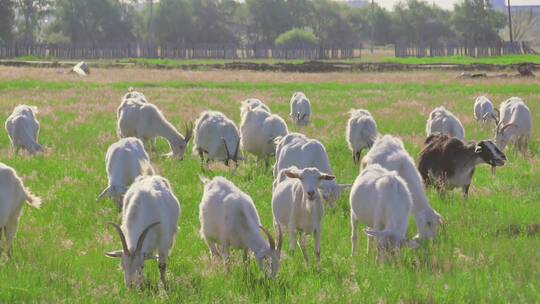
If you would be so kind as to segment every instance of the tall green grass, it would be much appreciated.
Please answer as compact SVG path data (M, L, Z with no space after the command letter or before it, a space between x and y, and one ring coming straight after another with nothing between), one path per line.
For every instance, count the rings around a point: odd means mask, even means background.
M540 55L503 55L505 56L481 57L459 56L437 57L421 57L423 58L409 57L405 58L389 57L382 60L384 62L404 64L460 64L464 65L477 64L500 65L509 65L525 63L531 63L540 64Z
M291 84L261 83L115 83L100 85L83 82L57 83L30 80L0 82L0 120L4 120L13 107L20 103L32 103L43 111L39 116L42 127L40 141L48 148L45 154L32 157L11 154L6 133L0 131L0 159L17 170L29 188L43 199L44 205L39 211L25 206L15 244L13 259L0 258L0 303L64 302L113 303L227 302L330 302L369 302L496 303L511 302L534 303L540 298L540 238L540 191L539 148L540 88L533 84L506 85L498 84L337 84L333 83ZM322 141L326 146L334 172L340 183L352 183L358 174L344 140L344 133L348 108L365 107L375 116L381 133L390 133L402 137L410 153L416 157L424 136L425 117L433 107L444 104L463 120L467 139L484 139L492 136L490 131L478 129L472 119L472 102L477 93L488 94L496 102L513 95L523 96L531 109L534 121L530 155L523 157L511 149L507 151L508 163L493 176L487 166L480 166L476 172L468 201L463 201L459 191L449 192L443 199L431 190L427 191L431 204L445 219L447 228L439 233L435 242L424 244L419 250L406 250L398 263L376 264L374 254L364 252L366 237L360 236L359 255L351 258L348 194L344 195L336 208L325 211L322 235L322 262L319 270L313 263L305 265L299 251L293 256L287 254L288 245L284 244L285 256L278 279L269 280L261 276L253 260L245 270L240 253L235 253L228 271L222 264L210 262L207 248L199 236L198 205L202 195L202 187L197 176L201 171L198 159L189 155L181 162L164 159L158 155L167 150L167 143L158 141L159 154L152 154L152 160L160 174L168 178L181 203L182 211L176 243L170 257L167 277L171 288L166 292L157 288L158 272L156 262L148 261L145 271L151 287L141 291L125 290L118 260L105 258L102 252L120 247L116 233L105 223L120 220L112 202L96 202L95 198L107 184L103 157L108 146L116 140L116 104L129 85L141 89L150 100L161 107L169 119L177 126L195 118L192 114L208 108L222 111L239 122L239 100L246 97L261 96L274 112L286 118L288 111L288 99L294 90L303 90L313 102L313 126L300 130L290 126L291 131L301 131ZM264 226L271 227L271 171L256 166L252 157L235 172L218 168L204 174L210 177L223 174L253 198ZM411 219L408 235L414 236L415 226ZM310 257L313 262L312 244L310 240Z

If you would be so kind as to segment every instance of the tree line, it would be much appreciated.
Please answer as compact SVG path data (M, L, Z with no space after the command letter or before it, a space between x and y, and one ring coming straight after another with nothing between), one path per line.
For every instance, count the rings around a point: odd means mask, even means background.
M0 5L0 43L44 43L61 44L66 43L83 44L124 43L135 42L153 44L270 44L290 40L309 41L329 45L355 44L369 41L373 32L374 42L378 45L397 43L422 43L431 44L445 42L472 43L492 43L501 40L499 33L507 24L505 15L492 9L489 0L464 0L451 10L445 10L433 4L418 0L405 0L389 11L377 5L354 8L343 2L328 0L246 0L242 2L233 0L58 0L1 0Z

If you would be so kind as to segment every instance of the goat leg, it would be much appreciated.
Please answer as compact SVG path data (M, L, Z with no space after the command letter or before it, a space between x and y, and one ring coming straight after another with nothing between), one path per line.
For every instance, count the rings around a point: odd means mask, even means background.
M158 266L160 274L160 279L163 285L164 289L167 289L166 276L166 263L164 262L159 262Z

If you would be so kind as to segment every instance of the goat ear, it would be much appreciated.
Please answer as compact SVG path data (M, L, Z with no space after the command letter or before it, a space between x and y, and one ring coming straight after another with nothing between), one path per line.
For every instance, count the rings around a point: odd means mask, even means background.
M117 258L122 257L123 251L121 250L117 250L115 251L107 252L103 253L105 254L105 256L112 258Z
M482 146L480 145L476 145L475 149L475 153L478 154L480 154L482 151Z
M320 176L319 179L322 180L334 180L336 177L333 175L324 174Z
M296 178L300 179L300 177L299 173L295 170L287 170L283 172L287 177L292 178Z

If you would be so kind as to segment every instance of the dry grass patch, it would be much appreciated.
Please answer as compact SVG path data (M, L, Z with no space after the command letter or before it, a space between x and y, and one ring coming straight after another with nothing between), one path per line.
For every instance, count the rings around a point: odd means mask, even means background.
M186 71L178 69L167 70L155 69L127 68L123 69L113 68L109 69L95 68L91 70L91 74L87 77L80 77L74 74L59 73L64 69L46 68L16 67L0 67L0 79L7 80L15 80L26 79L59 82L79 81L85 83L106 84L116 82L140 82L151 83L181 81L190 82L228 82L251 83L255 82L272 83L362 83L382 84L391 83L448 83L456 81L456 77L460 73L456 71L425 71L381 72L303 73L262 72L250 71L227 71L221 70L199 71ZM505 84L516 84L521 83L523 79L507 78L505 79L470 80L458 80L465 85L486 83ZM539 79L531 81L540 83Z

